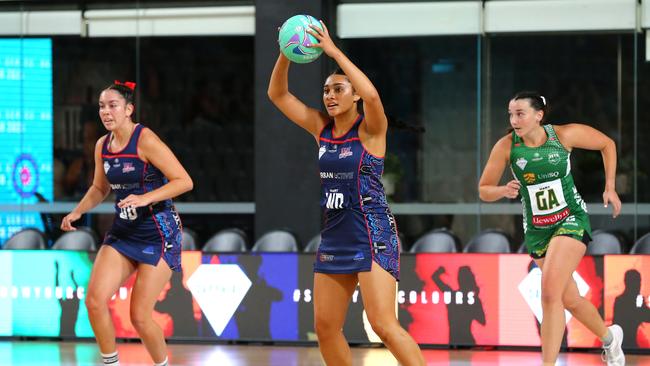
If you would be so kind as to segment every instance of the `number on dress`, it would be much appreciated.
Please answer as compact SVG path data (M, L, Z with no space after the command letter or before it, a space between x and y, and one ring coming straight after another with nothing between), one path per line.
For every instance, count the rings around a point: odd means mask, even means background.
M122 207L119 216L122 219L126 220L130 220L132 221L137 219L137 211L135 207L130 206L126 207Z

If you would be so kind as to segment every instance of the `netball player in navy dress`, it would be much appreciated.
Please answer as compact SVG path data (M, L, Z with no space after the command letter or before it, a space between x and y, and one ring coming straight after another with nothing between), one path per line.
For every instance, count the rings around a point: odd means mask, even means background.
M174 271L180 271L181 233L181 223L172 203L172 198L192 189L193 183L189 175L168 147L150 130L132 121L131 117L134 111L133 97L135 84L117 82L101 92L99 100L99 117L109 133L98 140L95 149L95 170L93 184L75 209L62 220L61 229L66 231L75 230L71 223L103 201L112 190L116 196L114 224L107 234L94 262L85 302L91 323L104 363L108 365L119 365L115 341L115 331L107 303L127 278L137 270L137 275L131 295L130 313L131 321L141 338L155 365L167 365L167 351L162 329L153 321L152 314L156 299Z
M312 134L319 145L318 154L322 186L321 199L325 222L321 233L322 239L314 267L314 301L315 327L322 355L328 365L352 365L351 353L342 331L350 299L358 283L361 290L365 310L372 328L402 365L425 365L424 359L416 343L400 325L395 314L396 282L399 278L399 241L395 221L389 209L380 179L383 169L388 124L379 95L373 84L333 43L324 24L322 31L314 27L310 32L320 41L316 45L337 62L342 71L329 75L323 88L323 101L327 110L327 115L308 107L288 91L289 60L280 54L271 76L268 94L273 103L292 121ZM364 115L357 113L357 103L362 99Z

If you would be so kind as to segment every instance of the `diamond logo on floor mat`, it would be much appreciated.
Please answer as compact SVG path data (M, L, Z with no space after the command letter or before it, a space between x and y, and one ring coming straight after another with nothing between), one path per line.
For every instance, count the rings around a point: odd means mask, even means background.
M187 284L193 296L204 313L217 336L220 336L241 302L250 288L252 284L250 280L237 264L202 264L198 268L190 277Z
M528 274L520 283L518 287L519 291L539 322L541 323L543 316L541 301L541 282L542 272L537 266L528 273ZM573 277L577 284L578 290L581 296L584 296L589 291L590 287L578 273L574 271L573 273ZM565 310L565 318L567 324L572 317L571 313Z

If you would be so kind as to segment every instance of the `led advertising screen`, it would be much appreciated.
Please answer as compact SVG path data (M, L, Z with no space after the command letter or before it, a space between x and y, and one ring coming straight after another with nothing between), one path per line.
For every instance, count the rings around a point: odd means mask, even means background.
M510 346L541 346L540 327L543 317L541 305L541 271L530 257L526 255L499 255L499 296L501 300L498 307L499 331L499 345ZM573 275L579 293L596 307L601 315L603 314L603 266L602 257L584 257ZM564 347L600 347L600 341L567 311L565 311L566 331L562 343Z
M418 343L429 344L486 345L498 344L499 324L498 320L499 292L498 273L499 257L494 255L472 254L455 255L451 254L427 254L402 257L402 277L398 299L402 324Z
M52 201L53 195L52 69L52 50L51 39L0 39L0 117L0 204L30 204L43 200ZM39 213L0 213L0 242L4 242L12 233L29 226L44 229Z
M93 257L85 252L15 250L17 251L0 251L0 264L3 268L0 272L0 336L35 336L92 337L93 335L83 301L91 270Z
M313 255L292 253L204 254L200 252L183 252L182 261L183 271L175 273L158 297L153 316L168 339L199 340L294 341L315 341L313 305ZM465 346L540 346L540 323L542 316L540 299L541 273L526 254L422 254L402 256L395 311L401 324L421 344ZM84 302L95 253L47 250L33 251L4 251L0 252L0 336L52 336L88 338L93 336ZM650 299L650 256L623 256L584 257L573 275L580 293L604 315L607 323L615 322L623 327L626 335L624 347L630 349L650 349ZM372 329L363 308L363 296L357 288L352 297L343 330L350 344L366 344L380 341ZM118 338L137 338L137 333L130 321L130 304L136 277L131 276L108 303ZM600 341L567 311L567 330L562 344L567 347L600 348Z
M183 271L175 273L158 298L155 308L154 319L161 326L166 337L184 339L265 340L298 340L298 303L294 299L294 292L297 288L297 262L300 256L274 253L240 255L236 254L204 255L199 252L184 252L182 259ZM130 305L135 276L131 276L126 282L109 306L118 337L132 338L138 336L129 319Z
M607 322L613 322L621 326L625 334L623 342L623 348L650 348L650 256L644 255L633 256L627 255L611 255L605 257L605 269L606 273L605 288L605 313Z

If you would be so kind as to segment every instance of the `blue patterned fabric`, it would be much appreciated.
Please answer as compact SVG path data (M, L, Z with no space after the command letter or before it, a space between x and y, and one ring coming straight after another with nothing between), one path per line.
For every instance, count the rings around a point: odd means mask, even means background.
M322 238L314 267L315 272L330 273L354 273L371 270L373 260L399 281L399 239L395 220L389 208L380 178L383 172L384 162L383 157L376 157L367 152L360 141L357 131L364 117L360 115L351 129L342 136L333 136L333 123L328 124L320 134L319 160L321 184L321 205L324 211L324 222L321 234Z
M154 203L148 206L135 208L124 208L120 209L117 205L119 201L131 194L140 195L158 188L166 184L167 180L160 170L150 164L146 163L139 158L137 152L137 145L143 129L143 125L137 124L128 143L124 149L118 152L110 152L109 147L111 136L110 132L106 137L102 150L103 168L116 198L115 205L115 218L112 226L105 236L104 243L111 246L127 257L135 261L156 266L161 258L165 260L171 269L177 271L181 270L180 256L181 250L182 227L180 218L174 207L171 199Z

